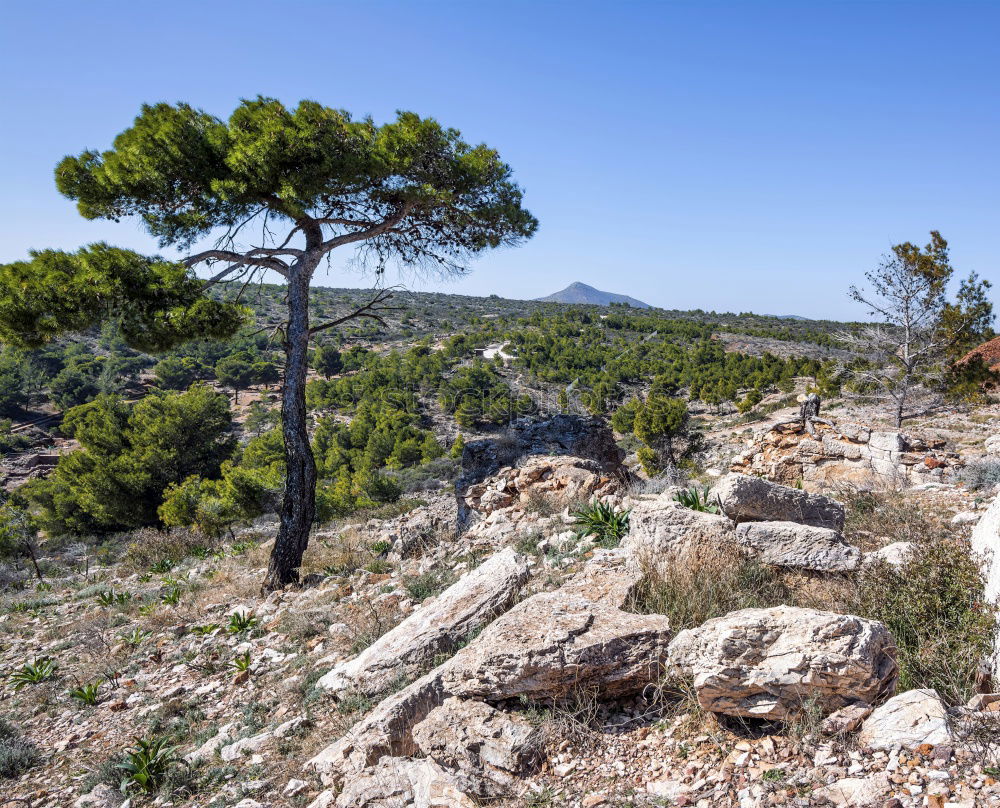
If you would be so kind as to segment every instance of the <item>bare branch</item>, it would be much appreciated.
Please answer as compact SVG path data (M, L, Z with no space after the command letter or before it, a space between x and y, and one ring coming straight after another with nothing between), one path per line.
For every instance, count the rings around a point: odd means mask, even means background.
M308 334L311 336L324 330L335 327L353 319L364 318L371 319L384 324L384 320L380 315L385 312L402 310L402 307L391 307L383 305L393 297L393 293L398 290L398 286L376 290L374 297L363 305L343 316L310 329Z

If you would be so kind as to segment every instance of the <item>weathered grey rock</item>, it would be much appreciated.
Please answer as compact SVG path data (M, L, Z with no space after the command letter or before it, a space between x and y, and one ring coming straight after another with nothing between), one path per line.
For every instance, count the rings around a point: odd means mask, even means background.
M533 773L542 758L543 739L541 729L516 714L502 712L482 702L448 698L413 729L413 738L420 750L447 771L464 791L473 796L484 798L498 798L512 794L519 778Z
M630 614L604 602L595 602L578 593L558 591L534 595L488 626L475 642L463 649L440 671L441 681L446 693L462 697L495 701L522 696L534 700L558 700L567 696L574 688L590 688L603 697L617 697L641 691L647 684L659 680L671 634L666 616Z
M467 506L481 514L488 515L503 508L541 503L556 511L607 493L612 493L616 483L613 477L602 472L600 465L592 460L571 456L529 456L521 466L503 468L482 482L470 486L463 496Z
M991 455L1000 455L1000 434L994 435L987 438L984 443L984 447L987 453Z
M474 641L438 668L377 705L372 712L306 764L320 773L325 783L336 784L355 777L384 757L414 756L419 752L412 730L449 696L495 701L521 696L536 700L565 698L580 686L610 697L638 692L661 676L670 634L666 617L632 614L619 609L629 590L612 580L622 573L623 555L607 553L556 592L538 594L522 602L487 627Z
M864 777L855 777L843 778L827 786L820 788L813 792L814 797L829 801L832 805L844 808L853 808L863 806L875 806L881 803L880 798L892 793L890 782L887 773L880 772Z
M858 567L861 557L860 549L846 543L838 531L788 522L748 522L737 526L736 533L739 544L753 556L766 564L824 572L842 572L853 571Z
M335 785L357 776L367 768L375 765L382 757L403 757L417 755L419 751L412 737L412 729L446 698L441 684L439 668L383 700L368 715L353 726L340 738L308 761L307 766L318 772L326 785Z
M511 548L506 548L464 576L435 599L418 610L354 658L338 665L316 682L318 687L336 693L350 690L370 696L388 690L398 679L418 674L439 653L450 651L512 605L529 574L524 559Z
M476 803L460 789L448 773L430 759L385 758L378 764L346 782L344 788L334 804L338 808L476 808Z
M845 512L842 504L828 497L777 484L761 478L731 473L718 482L709 494L718 500L725 515L737 522L756 521L786 521L843 531Z
M877 550L863 554L862 565L866 566L883 562L897 568L904 566L912 557L917 548L916 544L912 542L894 542Z
M667 494L652 500L641 502L631 511L629 533L620 545L639 568L664 574L669 567L681 559L694 558L707 551L715 552L721 547L735 544L732 522L725 516L691 510L672 500Z
M825 718L820 727L821 732L826 735L839 735L854 732L873 711L872 706L864 702L858 702L837 710Z
M914 748L922 744L951 744L954 740L948 724L946 709L936 691L930 689L924 690L917 689L904 692L890 699L876 709L864 723L858 736L858 743L873 749L889 750L896 747Z
M729 715L783 720L796 715L808 701L828 713L858 701L873 702L894 691L897 672L894 641L885 626L877 621L809 609L781 606L769 609L745 609L709 621L697 628L681 632L669 645L670 664L681 673L692 677L699 702L708 711Z
M121 792L104 783L100 783L88 793L79 797L73 804L74 808L116 808L122 803L124 798Z

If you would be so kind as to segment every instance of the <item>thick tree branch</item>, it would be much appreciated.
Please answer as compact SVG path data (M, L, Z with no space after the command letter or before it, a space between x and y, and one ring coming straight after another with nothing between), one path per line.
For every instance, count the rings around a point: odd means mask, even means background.
M293 255L301 254L301 251L281 250L270 250L263 248L256 248L245 253L219 249L207 250L185 258L183 262L187 267L192 267L200 263L219 261L228 261L236 265L251 265L271 269L285 275L288 268L287 263L274 256L282 254Z
M414 205L408 202L402 205L400 209L380 222L364 229L340 235L325 241L322 245L322 251L326 253L335 248L348 244L366 240L382 234L392 229L404 219L412 209Z

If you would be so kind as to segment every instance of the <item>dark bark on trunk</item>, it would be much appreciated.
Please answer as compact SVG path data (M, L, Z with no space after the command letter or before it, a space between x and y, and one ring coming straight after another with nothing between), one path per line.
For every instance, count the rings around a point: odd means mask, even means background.
M24 547L26 552L31 560L34 570L39 582L43 581L43 575L39 566L35 549L31 541L24 541Z
M309 273L301 270L288 279L288 321L285 346L286 362L282 395L282 422L286 463L286 483L280 514L280 526L271 555L263 590L272 591L298 581L303 554L306 548L315 512L316 465L310 447L306 416L305 389L308 364L309 322Z

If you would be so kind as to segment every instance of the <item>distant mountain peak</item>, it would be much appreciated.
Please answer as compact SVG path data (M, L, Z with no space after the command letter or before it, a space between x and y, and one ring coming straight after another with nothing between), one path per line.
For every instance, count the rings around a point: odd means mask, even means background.
M551 295L536 299L541 302L555 302L569 304L584 304L604 306L608 306L613 303L624 303L634 308L646 309L651 308L648 304L626 295L602 291L581 282L573 282L564 289Z

